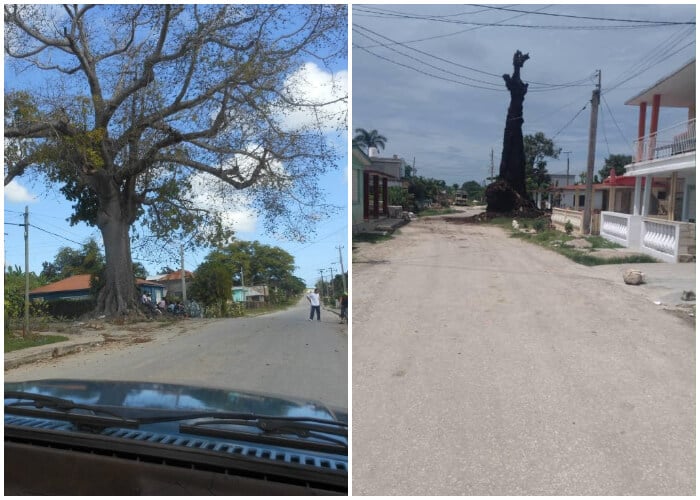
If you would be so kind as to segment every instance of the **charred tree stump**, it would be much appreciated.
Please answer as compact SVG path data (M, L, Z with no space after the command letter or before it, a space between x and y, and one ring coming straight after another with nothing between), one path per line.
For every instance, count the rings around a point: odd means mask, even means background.
M526 190L525 156L522 129L523 120L523 102L529 86L520 79L520 70L529 58L529 54L522 54L518 49L513 57L513 64L514 70L512 76L504 73L503 78L511 96L504 132L503 147L498 179L486 188L487 211L503 213L521 212L525 210L529 212L538 212L533 202L528 198Z

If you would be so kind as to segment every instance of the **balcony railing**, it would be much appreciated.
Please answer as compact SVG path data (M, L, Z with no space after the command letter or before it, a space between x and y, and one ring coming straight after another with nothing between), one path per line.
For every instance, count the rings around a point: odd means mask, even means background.
M664 158L683 153L691 152L696 150L695 139L696 135L695 118L688 121L683 122L636 140L634 143L634 149L636 152L636 162Z

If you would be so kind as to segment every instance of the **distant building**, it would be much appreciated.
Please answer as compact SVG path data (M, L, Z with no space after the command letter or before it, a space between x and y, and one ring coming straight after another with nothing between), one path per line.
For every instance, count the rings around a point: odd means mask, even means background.
M267 285L261 285L259 286L236 286L232 287L232 300L235 302L242 302L265 303L269 294Z
M182 271L178 270L168 274L152 276L147 277L147 280L157 282L165 288L164 296L175 296L182 297ZM186 270L184 271L185 277L185 286L187 287L192 283L194 276L192 272Z

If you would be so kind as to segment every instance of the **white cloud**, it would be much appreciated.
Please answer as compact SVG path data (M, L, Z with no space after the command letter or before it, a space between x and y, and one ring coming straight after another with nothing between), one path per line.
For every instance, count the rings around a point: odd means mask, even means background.
M196 173L190 180L192 187L191 201L198 207L218 213L226 227L230 228L237 232L255 232L257 227L257 215L250 206L249 200L244 192L218 180L206 173Z
M5 186L5 190L4 194L7 201L16 203L31 202L36 201L36 197L29 192L25 187L20 184L15 180L12 180L9 184Z
M330 131L336 128L339 119L344 119L347 109L347 100L339 100L348 96L348 74L346 70L335 73L325 71L312 62L305 64L296 72L289 77L285 83L285 90L290 99L295 102L310 104L332 103L319 108L305 107L298 107L285 113L279 120L286 129L294 130L310 126L320 126L323 131Z

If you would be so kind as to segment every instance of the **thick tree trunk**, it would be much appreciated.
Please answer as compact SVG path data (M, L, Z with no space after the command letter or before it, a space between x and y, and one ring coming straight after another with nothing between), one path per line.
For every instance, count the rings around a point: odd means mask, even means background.
M529 56L517 50L513 58L514 70L512 76L504 74L503 77L511 96L504 132L503 147L498 181L492 184L487 192L487 210L496 212L512 212L529 205L526 190L525 156L522 129L523 121L523 103L529 85L521 81L520 70Z
M98 294L97 303L97 312L109 316L124 316L138 307L138 296L136 288L131 257L129 233L130 223L121 219L115 219L100 227L103 238L106 264L103 277L104 283Z
M138 310L138 294L135 282L131 254L129 230L134 220L135 207L128 201L132 198L121 191L111 179L103 180L99 187L100 206L97 218L97 224L102 234L105 250L105 258L106 264L103 276L103 283L98 293L96 313L114 317L123 316Z

